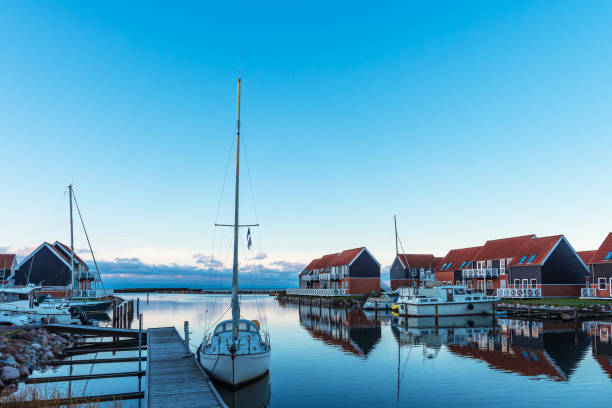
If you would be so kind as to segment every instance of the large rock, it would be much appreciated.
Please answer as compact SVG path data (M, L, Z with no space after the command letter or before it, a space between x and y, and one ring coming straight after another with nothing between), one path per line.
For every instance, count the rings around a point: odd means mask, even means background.
M27 366L23 365L19 367L19 373L20 377L28 377L30 374L30 372Z
M5 366L4 368L3 366L1 373L0 378L3 382L7 382L15 380L21 377L18 369L9 366Z

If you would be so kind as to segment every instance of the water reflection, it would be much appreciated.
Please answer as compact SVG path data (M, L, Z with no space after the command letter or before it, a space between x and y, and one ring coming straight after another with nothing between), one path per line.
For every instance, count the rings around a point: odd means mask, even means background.
M393 324L393 333L400 344L411 346L420 345L424 347L424 354L430 358L435 357L443 344L452 355L485 361L493 370L515 373L523 376L534 377L542 376L557 381L568 381L584 357L589 344L588 336L573 323L565 323L526 321L507 319L498 319L496 325L492 316L476 316L474 317L452 317L440 318L437 327L434 318L395 318Z
M299 322L311 335L315 339L319 340L329 345L340 347L344 352L366 358L381 338L381 327L375 318L368 317L361 309L340 309L304 306L299 308Z
M262 408L268 406L270 401L271 391L270 377L269 373L263 377L236 390L229 388L224 384L219 382L215 382L215 386L219 394L227 406L231 408Z
M595 359L605 373L612 379L612 322L602 321L583 322L583 329L592 341L592 353Z

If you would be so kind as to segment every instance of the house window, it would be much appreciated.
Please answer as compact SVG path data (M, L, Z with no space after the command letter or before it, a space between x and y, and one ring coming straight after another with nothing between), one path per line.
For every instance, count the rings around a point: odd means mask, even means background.
M531 263L534 260L537 255L538 254L532 254L527 263Z
M523 278L522 283L523 288L528 288L529 286L529 281L528 279L524 279Z
M517 289L518 289L520 285L520 281L519 279L515 279L514 282L514 288Z
M447 264L448 263L444 263L441 269L442 270L444 270Z
M608 260L612 259L612 251L608 252L608 253L604 259L604 260Z
M487 283L487 289L492 290L493 288L493 282L492 280L488 280Z
M599 278L598 281L598 289L601 290L606 290L607 288L607 282L606 278Z
M454 262L450 262L447 267L446 269L448 270L451 266L453 263Z
M520 259L519 264L525 263L524 262L528 256L529 255L525 255Z
M537 279L531 279L531 288L534 289L537 287Z
M460 268L464 268L462 267L464 266L466 262L464 261L460 264Z
M466 268L468 268L472 265L472 261L469 261L466 266Z

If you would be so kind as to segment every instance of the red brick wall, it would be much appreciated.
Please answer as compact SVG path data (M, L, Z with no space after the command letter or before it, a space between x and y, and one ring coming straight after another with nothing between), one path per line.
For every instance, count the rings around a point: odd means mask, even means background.
M380 278L348 278L348 294L369 294L373 291L380 291Z
M545 284L543 285L537 285L542 287L542 297L579 297L581 294L581 288L585 288L583 284L569 285L563 285Z

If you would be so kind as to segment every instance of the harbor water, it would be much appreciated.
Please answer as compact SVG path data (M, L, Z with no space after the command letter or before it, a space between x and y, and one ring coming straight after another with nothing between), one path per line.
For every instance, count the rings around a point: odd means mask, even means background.
M218 384L218 391L229 406L242 407L338 407L409 406L447 407L456 405L476 407L540 407L554 402L555 408L612 403L612 322L580 322L576 323L534 322L480 316L467 318L455 317L435 319L397 319L387 313L366 313L358 309L337 309L311 304L279 303L271 296L243 295L241 301L243 318L259 320L271 333L272 353L269 375L234 393ZM185 321L189 321L191 347L194 352L201 341L205 328L228 316L229 295L149 294L123 295L126 300L139 298L144 327L175 326L183 336ZM57 385L75 395L86 394L90 395L138 391L138 378L134 377L84 381ZM31 376L53 376L136 370L136 363L50 367ZM135 356L133 351L99 354L95 358ZM138 401L125 401L122 406L138 406ZM138 320L132 320L132 328L138 328ZM30 386L21 384L19 393ZM73 358L93 358L87 355Z

